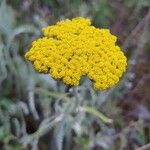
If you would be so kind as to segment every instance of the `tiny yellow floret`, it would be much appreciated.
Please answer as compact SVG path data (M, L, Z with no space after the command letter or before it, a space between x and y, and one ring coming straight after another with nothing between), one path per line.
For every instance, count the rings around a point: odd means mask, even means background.
M59 22L55 25L49 26L42 29L44 37L40 38L32 43L31 49L25 54L25 58L33 63L34 66L37 71L43 73L49 73L53 78L57 80L62 80L66 84L74 86L78 86L81 76L87 76L93 83L95 89L100 90L106 89L116 84L121 76L125 72L127 64L127 60L122 51L120 47L116 45L116 40L117 40L116 36L112 35L108 29L100 29L95 27L91 25L91 21L86 18L78 17L71 20L67 19Z

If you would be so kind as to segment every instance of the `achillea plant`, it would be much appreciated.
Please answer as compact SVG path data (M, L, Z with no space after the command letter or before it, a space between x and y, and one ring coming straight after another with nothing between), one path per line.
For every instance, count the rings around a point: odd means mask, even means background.
M116 84L119 80L123 73L126 69L127 61L120 47L116 45L116 40L117 40L116 36L112 35L108 29L102 29L96 28L91 25L91 21L89 19L78 17L71 20L67 19L63 21L58 22L56 25L50 26L43 28L43 32L44 36L36 41L33 42L30 50L25 54L25 58L33 63L34 66L37 71L43 73L49 73L54 79L58 80L62 80L65 84L74 86L78 86L81 76L87 76L93 83L95 89L100 90L106 89Z

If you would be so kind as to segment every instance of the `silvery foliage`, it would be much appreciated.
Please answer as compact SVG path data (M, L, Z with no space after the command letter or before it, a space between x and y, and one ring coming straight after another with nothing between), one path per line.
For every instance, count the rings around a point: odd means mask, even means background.
M37 149L37 145L41 137L53 130L52 136L53 142L52 149L57 148L55 149L61 150L64 146L64 140L65 142L65 150L70 149L73 135L74 134L78 143L83 134L84 135L88 136L88 142L87 147L92 148L96 144L104 148L109 148L113 142L112 137L115 133L114 129L106 124L108 118L105 118L99 111L105 102L109 100L110 96L115 95L120 89L115 87L109 90L101 92L97 92L92 89L90 80L83 78L81 82L82 85L77 88L75 94L73 88L65 86L63 83L55 81L49 75L39 74L35 72L31 64L25 61L22 53L24 54L30 42L40 36L40 30L43 25L46 25L46 22L41 22L40 16L32 16L37 19L29 24L17 25L16 12L11 7L6 4L5 0L0 1L0 93L0 110L0 121L2 122L2 126L0 126L0 139L8 143L10 140L15 139L24 146L31 145L32 149ZM37 130L32 134L27 133L26 128L27 125L25 117L30 115L38 122L40 122ZM92 125L95 121L102 130L95 134ZM40 105L42 108L43 117L41 117L37 109L36 104ZM16 97L6 98L6 95L12 94L14 91L17 95ZM13 124L14 130L13 134L11 130ZM23 42L18 41L22 38ZM11 119L12 115L14 119Z

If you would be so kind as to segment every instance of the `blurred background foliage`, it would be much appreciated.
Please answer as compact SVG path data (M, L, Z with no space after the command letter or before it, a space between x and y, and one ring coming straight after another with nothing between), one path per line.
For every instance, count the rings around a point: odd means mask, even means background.
M150 61L150 0L56 0L0 0L0 150L7 150L71 150L136 150L150 149ZM73 93L73 89L62 84L52 79L49 75L39 74L35 72L31 64L24 59L24 54L31 45L33 40L41 36L41 28L45 26L66 18L71 18L77 16L81 16L90 18L96 27L105 28L109 28L113 34L118 35L118 43L123 49L128 59L128 69L117 86L106 91L96 92L92 88L88 79L82 79L77 92L81 104L77 105ZM140 147L143 149L138 149Z

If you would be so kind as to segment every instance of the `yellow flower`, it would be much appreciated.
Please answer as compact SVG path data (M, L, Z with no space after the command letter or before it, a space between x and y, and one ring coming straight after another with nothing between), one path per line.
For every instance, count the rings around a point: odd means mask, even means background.
M57 80L62 80L66 84L70 85L75 86L79 85L79 82L82 75L86 76L93 81L94 88L100 90L105 89L111 87L117 83L125 70L126 70L127 60L119 46L116 45L116 40L117 40L116 36L112 35L108 29L102 29L96 28L91 25L91 21L89 19L78 17L71 20L67 19L59 22L55 25L46 27L42 29L44 37L37 40L33 42L31 48L25 55L26 59L32 62L36 70L43 73L49 73L53 78Z

